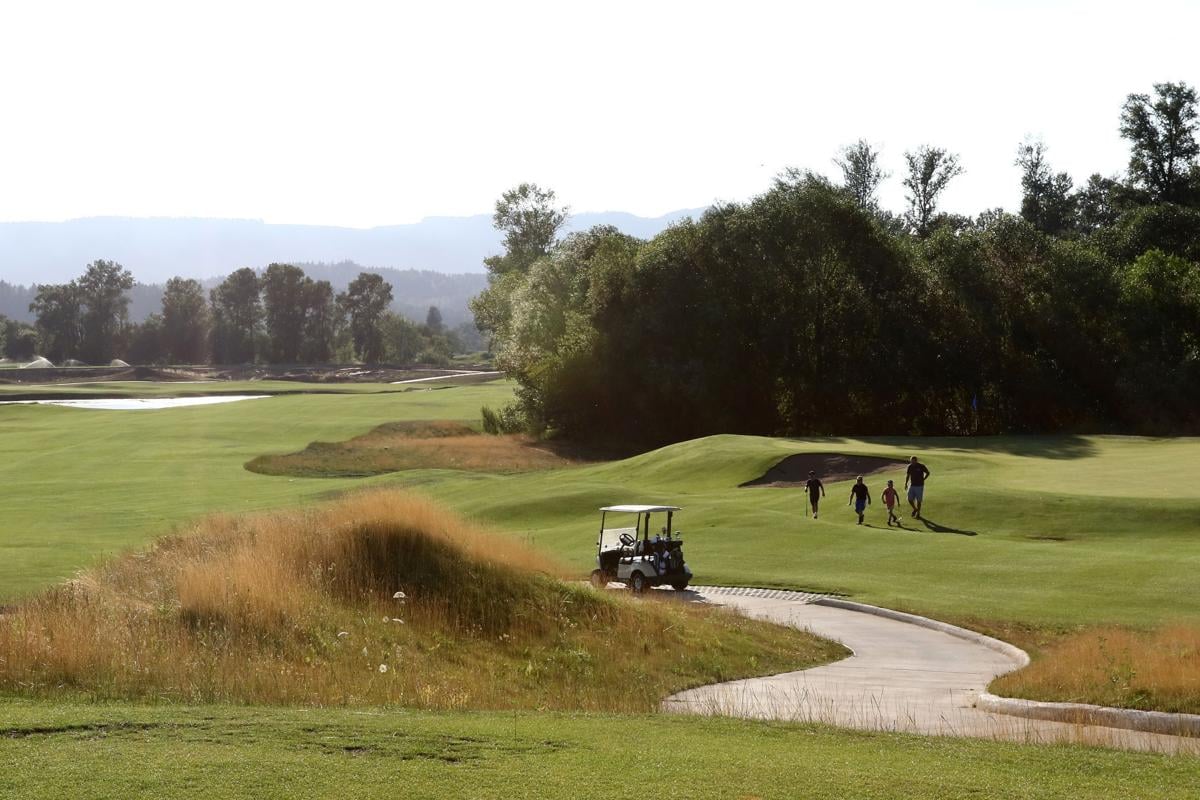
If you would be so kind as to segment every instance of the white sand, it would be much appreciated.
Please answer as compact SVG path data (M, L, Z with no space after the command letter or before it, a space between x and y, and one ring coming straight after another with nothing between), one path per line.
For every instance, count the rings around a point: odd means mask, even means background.
M244 400L262 399L270 395L227 395L223 396L204 396L177 398L124 398L102 399L0 401L0 405L15 404L37 404L99 410L140 410L161 409L226 403Z

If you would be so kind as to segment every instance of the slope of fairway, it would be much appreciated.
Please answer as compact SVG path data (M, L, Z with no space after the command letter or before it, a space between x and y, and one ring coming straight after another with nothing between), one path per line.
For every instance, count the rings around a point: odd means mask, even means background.
M414 713L207 707L74 706L9 701L1 703L0 795L35 800L66 797L163 797L216 799L275 797L535 798L544 800L649 796L665 798L808 798L818 800L849 798L1077 800L1124 798L1131 800L1191 800L1200 781L1200 759L1072 747L1043 747L959 739L842 731L818 726L656 716L575 716L523 713Z
M314 440L338 441L359 435L383 423L399 420L448 419L476 423L481 404L501 405L512 395L509 383L375 393L295 394L242 403L159 410L109 411L22 405L0 406L0 486L5 487L0 520L0 598L12 597L68 576L104 554L115 554L142 544L176 524L208 512L260 509L311 501L345 489L363 485L363 481L269 477L245 471L242 464L260 454L296 451ZM153 394L162 387L141 386L139 395Z
M672 502L686 507L678 520L698 582L795 587L841 593L866 601L966 622L971 619L1065 626L1087 623L1151 624L1200 618L1200 596L1193 589L1200 570L1200 485L1192 481L1200 466L1200 440L1123 437L1019 437L964 439L792 440L720 435L675 445L621 461L517 476L426 469L362 479L308 479L250 474L241 465L258 455L296 452L313 441L344 441L389 421L449 419L475 423L481 405L502 405L511 395L511 384L498 383L402 393L289 395L246 403L159 411L107 412L24 406L0 407L0 436L6 447L0 478L6 488L5 513L0 519L0 596L13 596L68 575L101 555L140 545L172 524L215 510L261 509L310 501L354 486L411 485L489 523L528 538L583 574L591 568L598 507L616 502ZM807 519L800 489L737 488L792 454L821 452L901 459L918 452L931 469L924 524L905 516L905 530L888 529L878 504L870 508L866 526L858 527L846 504L849 483L830 484L820 520ZM888 474L869 478L876 502Z
M792 440L717 435L676 445L619 462L544 475L463 480L413 476L427 491L489 521L527 535L584 570L590 568L598 506L619 502L669 502L685 507L678 520L697 582L796 587L845 594L859 600L959 620L972 618L1056 625L1102 622L1147 625L1174 619L1200 619L1200 596L1193 590L1200 567L1200 487L1191 478L1200 466L1200 439L1158 440L1127 437L882 440ZM848 507L849 481L830 485L819 521L806 518L802 490L739 487L790 454L825 452L904 459L915 452L931 467L924 523L904 515L904 530L888 529L878 496L889 476L903 486L903 473L875 475L868 480L875 498L865 526L857 526Z

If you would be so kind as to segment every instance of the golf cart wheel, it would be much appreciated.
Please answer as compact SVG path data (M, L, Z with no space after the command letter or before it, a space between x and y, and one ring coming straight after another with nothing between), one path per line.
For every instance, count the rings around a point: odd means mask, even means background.
M675 591L683 591L687 589L689 583L688 581L674 582L672 586Z
M643 573L639 571L635 571L630 575L629 587L633 593L638 594L644 593L649 586Z
M593 587L600 589L604 588L609 582L609 577L603 570L597 569L592 571L590 578L590 582Z

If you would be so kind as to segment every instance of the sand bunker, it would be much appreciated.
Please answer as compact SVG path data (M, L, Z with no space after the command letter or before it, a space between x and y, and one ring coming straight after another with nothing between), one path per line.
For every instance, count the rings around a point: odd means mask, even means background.
M790 488L802 486L808 480L810 470L826 484L882 472L895 471L900 478L907 466L906 462L877 457L848 455L829 453L805 453L788 456L767 471L763 476L739 485L743 487L761 487Z
M117 398L101 399L0 401L0 405L15 404L39 404L98 410L147 410L218 404L269 397L269 395L226 395L222 396L206 396L175 398Z

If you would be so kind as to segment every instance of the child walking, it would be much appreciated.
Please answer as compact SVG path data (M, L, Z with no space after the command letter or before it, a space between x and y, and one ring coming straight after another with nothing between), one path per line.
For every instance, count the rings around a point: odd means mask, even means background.
M887 523L889 527L894 523L898 526L903 527L899 519L895 513L895 509L898 503L899 498L899 494L895 488L893 480L887 480L887 486L881 496L888 512L888 518Z

